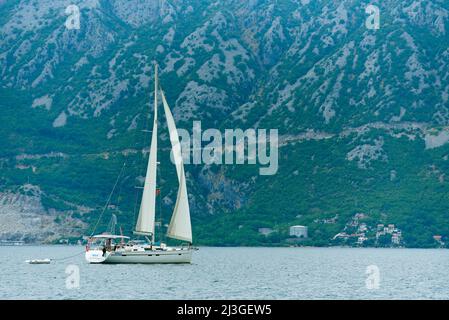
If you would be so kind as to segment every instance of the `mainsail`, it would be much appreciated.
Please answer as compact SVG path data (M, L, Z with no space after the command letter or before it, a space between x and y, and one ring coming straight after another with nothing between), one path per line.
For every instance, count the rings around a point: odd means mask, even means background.
M172 238L192 243L192 234L187 189L180 142L174 119L162 90L160 90L172 147L173 159L175 163L179 184L177 199L168 230L167 235ZM136 234L145 235L152 235L154 240L155 213L156 203L157 142L158 127L157 116L157 105L158 103L157 96L159 88L158 80L157 67L156 65L155 82L154 113L154 120L151 145L149 159L142 200L138 219L135 232Z
M155 68L155 83L154 106L154 120L149 158L142 199L137 224L135 230L135 234L154 236L155 215L156 201L156 190L157 156L158 140L157 142L158 124L157 120L158 116L157 109L158 101L157 97L158 89L158 76L157 65Z
M192 235L188 197L181 148L178 131L177 131L174 119L164 95L163 91L161 89L161 95L168 127L172 149L173 159L175 163L179 184L177 199L169 227L166 235L172 238L189 242L192 243Z

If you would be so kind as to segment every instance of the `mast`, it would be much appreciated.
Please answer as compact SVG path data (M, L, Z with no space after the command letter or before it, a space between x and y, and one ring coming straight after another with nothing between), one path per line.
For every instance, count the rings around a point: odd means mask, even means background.
M153 244L155 237L154 233L155 225L156 197L157 160L157 156L158 140L157 138L158 132L158 70L157 65L155 65L155 80L154 103L154 118L150 151L147 170L142 199L135 231L134 233L138 235L151 236Z

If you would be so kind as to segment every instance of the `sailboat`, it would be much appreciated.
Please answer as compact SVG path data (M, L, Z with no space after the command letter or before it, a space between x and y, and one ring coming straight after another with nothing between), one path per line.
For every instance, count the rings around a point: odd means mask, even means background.
M136 236L143 236L147 240L143 241L132 240L129 236L110 234L101 234L90 237L86 249L85 258L90 263L122 263L126 264L135 263L149 264L170 263L190 263L193 251L197 250L192 245L192 233L188 197L184 167L178 133L173 116L162 89L159 84L158 77L158 70L156 64L155 69L154 118L150 150L141 203L138 217L134 232ZM187 244L177 247L170 247L163 243L155 243L156 196L158 191L156 183L158 161L157 157L158 143L158 92L161 96L166 120L179 184L177 198L167 233L168 237L182 241Z

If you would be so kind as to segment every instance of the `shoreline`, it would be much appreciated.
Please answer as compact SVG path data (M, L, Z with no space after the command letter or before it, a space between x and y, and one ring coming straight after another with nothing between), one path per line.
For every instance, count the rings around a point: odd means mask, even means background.
M207 245L203 246L198 244L197 248L220 248L224 249L229 248L239 249L240 248L248 248L255 249L259 248L270 249L268 248L277 249L393 249L397 250L401 249L422 250L445 250L449 248L437 248L415 247L362 247L340 246L213 246ZM85 245L71 244L53 244L31 243L19 245L0 245L0 248L5 247L5 248L10 247L18 248L23 247L72 247L85 248Z

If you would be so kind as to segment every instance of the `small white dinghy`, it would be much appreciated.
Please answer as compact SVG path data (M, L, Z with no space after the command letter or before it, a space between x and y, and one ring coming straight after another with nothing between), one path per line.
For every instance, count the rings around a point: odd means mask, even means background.
M51 263L51 259L34 259L32 260L26 260L25 262L29 264L49 264Z

